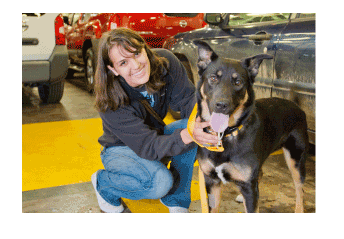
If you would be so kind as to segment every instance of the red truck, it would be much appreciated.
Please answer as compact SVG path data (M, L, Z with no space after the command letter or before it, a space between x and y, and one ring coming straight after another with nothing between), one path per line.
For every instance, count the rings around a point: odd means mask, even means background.
M71 78L75 72L85 72L85 82L88 90L93 92L94 81L95 65L97 57L99 40L103 33L119 27L124 27L132 29L138 32L152 48L160 48L166 39L180 32L185 32L204 27L207 25L203 20L204 13L101 13L97 14L93 13L71 13L69 14L63 14L64 16L67 46L69 57L69 68L67 78Z

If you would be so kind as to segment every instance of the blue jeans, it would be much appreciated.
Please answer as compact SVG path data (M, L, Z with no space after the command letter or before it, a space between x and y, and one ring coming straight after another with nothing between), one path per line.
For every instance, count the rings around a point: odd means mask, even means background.
M169 207L177 206L181 207L188 208L191 202L191 192L190 192L193 167L196 155L197 146L187 152L177 156L171 157L170 171L161 161L153 161L144 159L139 157L128 146L114 146L102 150L101 157L105 170L99 171L97 177L97 190L102 197L109 203L115 206L119 206L121 202L120 198L127 198L132 200L147 199L157 199L161 198L162 202ZM186 128L187 124L187 119L183 119L172 123L166 126L164 130L164 135L172 134L176 128Z

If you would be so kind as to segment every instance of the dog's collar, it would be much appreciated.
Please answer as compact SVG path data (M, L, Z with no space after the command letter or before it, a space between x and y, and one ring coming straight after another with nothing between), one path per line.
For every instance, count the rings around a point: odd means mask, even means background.
M225 131L225 132L229 130L229 132L223 137L229 137L229 136L233 137L237 136L239 132L243 127L242 123L240 126L228 127Z
M204 147L211 151L222 152L224 151L224 149L222 145L217 147L213 146L206 146L202 145L196 141L193 137L193 132L196 120L197 114L197 103L196 103L190 116L188 121L187 128L188 131L194 142L198 144L199 146ZM238 133L243 127L243 125L241 125L237 127L228 127L225 131L225 132L229 130L229 132L223 137L230 137L232 138L238 135ZM213 134L214 131L208 131L208 132Z

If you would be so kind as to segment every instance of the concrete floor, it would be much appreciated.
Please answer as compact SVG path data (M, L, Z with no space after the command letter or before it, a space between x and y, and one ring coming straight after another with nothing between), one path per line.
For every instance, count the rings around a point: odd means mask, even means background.
M82 81L84 79L82 74L77 74L74 78L65 82L65 92L60 104L45 105L40 102L36 89L23 88L22 121L23 126L26 124L32 124L45 122L78 120L83 119L98 118L98 114L93 107L94 96L90 95L84 88ZM72 213L98 213L100 212L92 185L89 181L80 183L76 183L59 186L61 184L56 184L56 186L26 190L22 192L22 212L29 213L61 213L65 212ZM295 204L295 193L292 179L283 158L283 155L279 153L270 156L263 167L264 175L259 186L260 190L260 198L259 205L261 213L293 213ZM314 153L306 163L307 173L304 190L305 200L305 213L314 213L316 209L315 202L315 156ZM233 183L230 183L223 188L220 212L225 213L233 213L244 212L243 204L234 201L239 191ZM157 200L145 200L133 201L124 199L129 208L135 213L159 212L162 213L168 212L166 208ZM197 213L201 212L198 187L198 165L194 168L192 188L192 202L188 212L192 213ZM23 162L27 161L27 156L23 150ZM23 138L29 138L31 135L24 135L23 131ZM99 144L95 140L94 144Z
M91 182L73 184L69 185L28 191L22 193L22 212L29 213L100 213L95 194ZM269 158L264 168L264 176L261 181L259 186L260 190L260 196L259 205L260 213L293 213L295 205L295 193L293 183L288 169L286 166L282 155L274 155ZM315 162L311 160L307 160L307 175L304 190L305 213L315 213ZM244 208L242 203L238 203L234 200L240 191L237 188L232 182L223 187L222 197L220 209L220 213L233 213L244 212ZM162 213L168 213L167 209L157 200L139 200L141 205L146 208L139 208L134 201L125 199L126 204L135 213L147 213L151 212ZM189 213L202 213L200 200L195 200L190 203ZM194 167L193 180L196 182L191 190L197 190L198 174L198 167Z

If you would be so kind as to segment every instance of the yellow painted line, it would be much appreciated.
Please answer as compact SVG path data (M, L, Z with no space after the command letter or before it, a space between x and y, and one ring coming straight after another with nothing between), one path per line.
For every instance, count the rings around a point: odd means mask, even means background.
M100 118L92 119L68 121L42 123L28 124L22 125L22 191L38 189L90 181L91 175L98 169L103 168L100 157L100 146L97 141L102 132L102 126Z

